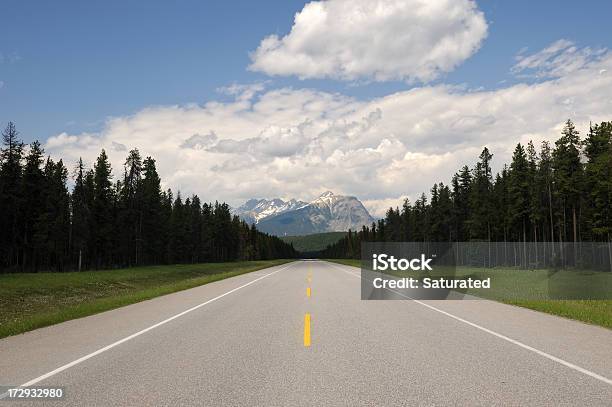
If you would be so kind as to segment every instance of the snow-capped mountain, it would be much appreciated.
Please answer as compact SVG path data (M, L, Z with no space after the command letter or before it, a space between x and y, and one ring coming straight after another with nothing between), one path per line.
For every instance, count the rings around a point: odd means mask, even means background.
M280 199L267 200L263 199L251 199L234 212L240 216L248 222L255 223L260 231L276 235L302 235L325 232L355 230L359 229L364 225L370 225L374 220L360 201L356 197L336 195L328 191L309 203L292 199L286 202Z
M288 201L285 201L279 198L275 198L273 199L250 199L242 205L234 210L233 212L249 223L257 223L261 220L268 217L292 210L298 209L307 205L307 202L292 199Z

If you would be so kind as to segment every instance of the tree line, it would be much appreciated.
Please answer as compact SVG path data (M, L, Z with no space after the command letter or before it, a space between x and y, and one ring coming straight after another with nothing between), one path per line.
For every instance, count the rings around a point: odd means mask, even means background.
M552 146L545 140L537 150L532 141L525 146L519 143L514 150L511 163L494 176L491 170L492 153L485 146L473 168L464 166L453 176L449 186L441 182L433 185L428 196L424 193L413 203L406 199L401 208L389 208L385 217L359 231L349 232L347 236L321 253L322 257L359 258L361 241L439 241L459 242L474 241L503 242L564 242L612 241L612 121L589 126L586 138L582 139L572 120L566 120L561 136Z
M21 140L14 124L10 122L2 133L3 143L0 154L0 271L61 271L110 268L142 265L250 260L296 257L297 251L277 237L264 234L233 215L226 203L202 203L197 194L183 199L180 192L175 195L170 189L163 192L155 161L152 157L142 158L137 149L131 150L126 159L121 177L114 182L110 163L106 153L103 149L92 168L87 169L81 158L77 164L72 175L74 183L71 193L68 187L68 170L61 159L56 162L49 156L45 157L44 150L38 141L32 142L27 148Z

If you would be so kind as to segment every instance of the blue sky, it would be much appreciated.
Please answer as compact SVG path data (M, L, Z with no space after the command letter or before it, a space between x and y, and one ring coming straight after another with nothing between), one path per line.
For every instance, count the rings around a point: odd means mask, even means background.
M76 133L99 130L107 117L131 114L146 106L197 103L220 98L216 89L235 83L249 83L270 78L262 73L248 71L249 53L257 48L260 40L269 34L285 34L290 30L294 14L302 9L304 1L235 1L213 2L191 1L107 1L101 2L4 0L1 6L0 45L3 61L0 65L0 123L16 121L25 140L44 139L64 131ZM508 72L520 48L539 49L560 38L567 38L581 45L610 47L612 39L609 17L612 13L612 3L603 1L566 2L547 1L479 1L489 25L489 33L480 50L456 69L437 81L474 87L494 88L517 80ZM276 86L310 87L363 98L388 94L412 86L399 81L358 85L330 80L300 80L294 77L276 77L271 79Z
M583 133L590 122L612 120L612 30L609 23L612 3L601 1L565 2L543 1L405 0L331 0L324 2L277 1L169 2L106 1L102 2L2 0L0 12L0 127L13 120L25 141L40 139L47 153L71 166L81 157L90 164L104 147L118 175L129 149L136 148L156 158L165 186L201 196L205 200L224 200L234 205L255 197L281 197L308 200L327 190L359 196L376 216L406 197L413 199L436 182L447 181L460 166L473 163L484 145L494 153L493 168L498 170L509 158L516 143L555 141L566 118L572 118Z

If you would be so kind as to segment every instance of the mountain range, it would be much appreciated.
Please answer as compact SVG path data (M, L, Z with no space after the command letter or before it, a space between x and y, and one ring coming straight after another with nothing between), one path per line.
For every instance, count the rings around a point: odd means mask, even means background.
M363 205L356 197L336 195L328 190L312 202L308 202L292 199L286 201L280 198L268 199L250 199L233 212L249 223L257 225L259 231L279 236L295 236L326 232L356 230L365 225L369 225L375 220Z

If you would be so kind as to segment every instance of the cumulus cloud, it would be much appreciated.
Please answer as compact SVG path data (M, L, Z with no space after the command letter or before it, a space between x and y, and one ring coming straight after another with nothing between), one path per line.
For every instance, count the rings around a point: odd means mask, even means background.
M70 151L75 150L81 151L93 148L98 148L100 145L100 138L96 135L85 133L78 135L70 135L64 132L49 138L46 143L46 148L61 151L65 149Z
M271 35L263 39L258 47L251 55L250 69L272 75L295 75L301 78L330 78L346 80L362 79L379 81L398 80L428 82L453 69L478 50L487 33L487 24L483 14L472 0L331 0L310 2L296 15L290 32L282 37Z
M227 101L211 101L202 105L170 106L143 109L133 115L110 119L100 133L70 134L64 133L48 138L45 149L68 163L76 162L81 155L86 162L93 163L101 148L105 148L118 175L125 159L126 152L112 149L113 143L120 143L128 149L138 147L144 156L151 155L157 159L158 169L166 186L181 190L185 194L197 193L203 200L225 200L236 206L248 198L281 196L309 200L326 190L357 196L377 215L381 215L388 204L399 205L405 196L414 201L423 191L428 192L434 182L447 181L464 164L472 165L485 144L495 154L493 164L496 171L509 160L516 142L553 140L558 137L565 119L572 118L580 129L586 129L589 123L612 119L612 75L605 74L612 69L612 53L606 52L557 78L531 83L521 83L489 91L481 90L473 91L446 85L427 86L361 101L342 95L307 89L268 89L243 87Z
M256 137L244 139L245 140L224 139L210 145L206 150L210 152L233 154L244 153L261 157L283 157L292 156L297 154L308 145L310 140L304 134L303 128L309 125L309 122L305 122L293 127L268 126Z

